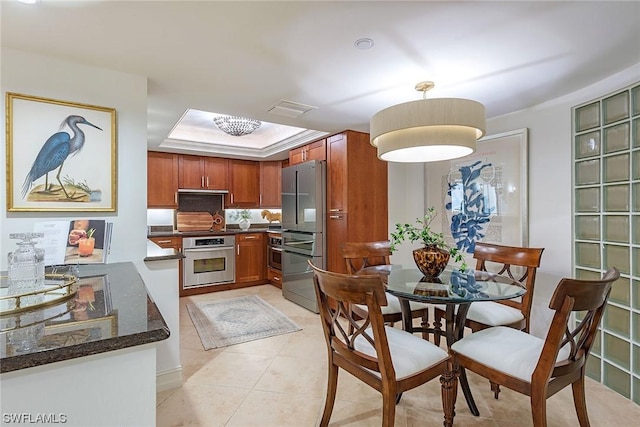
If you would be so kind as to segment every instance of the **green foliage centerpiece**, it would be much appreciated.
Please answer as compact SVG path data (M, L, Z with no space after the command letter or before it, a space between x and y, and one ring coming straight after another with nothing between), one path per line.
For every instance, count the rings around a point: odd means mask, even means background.
M391 232L391 250L395 251L397 245L402 243L406 240L413 242L420 241L424 246L413 251L414 261L421 272L428 278L434 278L440 275L445 268L451 257L457 262L461 264L459 268L462 272L468 268L463 256L457 248L448 246L444 239L443 233L436 232L431 229L430 224L437 215L436 210L432 207L427 210L424 218L417 218L415 224L406 224L395 223L395 232Z

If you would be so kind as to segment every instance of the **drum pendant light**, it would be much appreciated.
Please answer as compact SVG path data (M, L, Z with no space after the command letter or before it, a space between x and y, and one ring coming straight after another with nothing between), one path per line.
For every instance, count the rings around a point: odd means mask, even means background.
M479 102L458 98L426 99L426 92L435 86L433 82L427 81L416 84L415 89L423 92L423 99L400 104L381 110L372 117L370 123L370 143L378 149L378 159L393 162L428 162L446 160L462 157L473 153L476 148L476 141L484 135L486 130L485 107Z

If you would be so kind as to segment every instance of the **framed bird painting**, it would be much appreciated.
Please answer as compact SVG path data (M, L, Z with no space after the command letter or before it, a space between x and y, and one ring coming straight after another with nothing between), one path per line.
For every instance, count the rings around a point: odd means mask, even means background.
M7 128L7 211L96 211L111 212L116 211L117 199L116 176L116 110L112 108L37 97L8 92L6 96Z

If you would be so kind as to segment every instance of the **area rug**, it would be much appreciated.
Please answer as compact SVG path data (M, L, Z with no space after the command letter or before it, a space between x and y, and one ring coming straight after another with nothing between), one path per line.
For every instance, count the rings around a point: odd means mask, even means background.
M205 350L237 344L301 330L299 326L278 310L256 295L213 301L187 304L187 308L193 323L196 328Z

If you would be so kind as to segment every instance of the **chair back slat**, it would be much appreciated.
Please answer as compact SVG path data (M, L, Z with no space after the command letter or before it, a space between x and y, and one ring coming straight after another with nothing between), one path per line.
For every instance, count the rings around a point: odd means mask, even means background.
M390 241L374 241L370 242L344 242L341 246L342 254L346 264L347 272L352 275L364 268L377 265L386 265L390 264L390 256L391 254Z
M556 288L549 304L550 308L555 311L542 353L548 357L541 357L533 377L541 381L547 381L551 378L562 376L582 368L585 364L608 300L613 282L619 279L619 271L613 266L598 280L583 280L566 278L562 279ZM580 320L575 327L569 327L569 321L571 313L581 313ZM557 357L561 349L568 345L568 355L565 359L558 361Z
M501 303L516 308L520 309L525 319L525 325L524 330L529 332L531 305L532 305L536 274L537 269L540 265L541 258L544 248L530 248L499 245L481 242L476 242L473 256L476 260L476 270L487 271L501 275L507 276L513 280L523 283L527 289L527 293L519 300L498 301Z
M354 369L361 367L378 372L388 378L395 378L395 372L392 364L380 306L388 305L381 276L373 275L354 276L330 272L318 268L309 261L309 265L314 271L314 282L325 338L330 347L346 362L352 364ZM376 352L376 358L356 350L355 343L359 337L365 339ZM353 304L362 304L368 307L367 315L363 318L356 318L349 308Z

